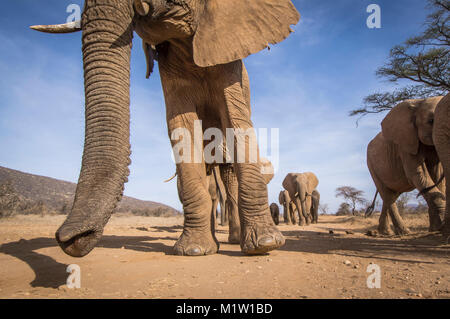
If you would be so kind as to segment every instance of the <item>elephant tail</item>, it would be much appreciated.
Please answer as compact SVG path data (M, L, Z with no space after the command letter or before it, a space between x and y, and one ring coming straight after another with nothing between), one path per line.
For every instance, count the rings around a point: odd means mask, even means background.
M365 212L365 218L369 218L368 217L372 216L373 213L375 208L375 204L377 197L379 193L378 190L377 190L374 197L372 204L368 207L367 208Z

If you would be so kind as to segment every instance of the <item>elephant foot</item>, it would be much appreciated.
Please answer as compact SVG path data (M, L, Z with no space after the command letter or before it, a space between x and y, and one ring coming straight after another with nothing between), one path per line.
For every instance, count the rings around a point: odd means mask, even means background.
M312 222L310 218L306 218L306 225L309 226Z
M306 225L306 221L304 219L300 219L298 223L299 226L305 226Z
M228 242L231 244L240 244L240 226L238 227L230 228L229 231Z
M243 234L242 238L241 247L242 252L246 254L251 255L263 254L276 249L284 245L285 244L285 240L283 236L273 223L273 221L265 221L253 223L246 224L243 228Z
M450 222L445 222L442 228L441 227L441 231L444 235L449 236L450 236Z
M378 232L380 235L391 236L394 234L389 225L379 225L378 228Z
M443 227L443 223L439 217L436 218L434 218L431 222L430 220L429 232L431 232L440 231Z
M228 237L228 243L233 244L240 244L240 234L230 234Z
M185 256L198 256L209 255L217 253L219 248L219 242L214 238L210 232L202 232L188 233L184 232L180 237L176 243L173 248L176 255Z
M395 234L401 236L411 234L411 231L406 227L396 227L395 230Z

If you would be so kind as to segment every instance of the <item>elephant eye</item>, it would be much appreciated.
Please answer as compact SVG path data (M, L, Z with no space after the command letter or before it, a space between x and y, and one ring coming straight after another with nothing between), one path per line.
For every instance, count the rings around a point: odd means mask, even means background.
M428 122L430 125L433 125L434 121L434 119L429 119Z

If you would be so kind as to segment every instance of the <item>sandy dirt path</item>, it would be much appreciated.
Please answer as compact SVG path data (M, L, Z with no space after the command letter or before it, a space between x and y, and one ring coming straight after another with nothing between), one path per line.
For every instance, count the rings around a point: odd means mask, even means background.
M285 247L264 256L248 257L241 254L239 246L226 244L227 228L218 226L217 235L221 245L219 254L201 257L182 257L171 255L171 249L181 232L182 218L129 217L113 216L98 247L85 258L73 258L64 254L56 244L53 234L63 220L62 216L18 216L0 220L0 298L450 298L450 245L443 242L442 237L422 231L408 237L375 238L364 235L367 229L375 227L376 219L367 220L349 217L322 216L319 224L307 227L279 225L286 239ZM65 284L67 276L66 269L69 264L78 264L81 268L81 289L68 289ZM379 265L381 270L381 289L368 289L367 284L367 268L372 263ZM347 234L344 230L351 230L352 234ZM329 233L330 228L334 230L334 234Z

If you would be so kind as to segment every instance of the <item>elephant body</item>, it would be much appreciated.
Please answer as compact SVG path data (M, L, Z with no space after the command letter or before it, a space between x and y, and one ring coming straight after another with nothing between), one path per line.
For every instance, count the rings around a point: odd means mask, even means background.
M284 222L287 224L296 224L295 209L294 207L295 205L291 199L287 190L281 190L279 196L279 204L283 206L283 210Z
M271 215L273 220L275 224L275 225L279 225L279 208L277 204L276 203L272 203L270 206Z
M282 184L284 189L288 191L290 197L295 204L298 213L299 221L299 225L309 225L312 220L311 212L312 202L312 192L315 190L319 183L317 176L311 172L304 173L288 173L284 180Z
M391 218L397 235L410 233L399 213L395 202L402 193L411 191L415 189L422 191L435 185L443 174L442 167L433 144L432 135L435 107L442 97L435 97L427 99L405 101L394 107L387 115L382 123L382 131L369 144L367 150L367 164L372 177L383 201L383 206L379 223L379 233L384 234L391 234L389 218ZM442 223L440 216L444 214L445 207L444 184L440 183L438 187L432 188L423 194L429 208L430 231L439 229Z
M438 155L443 167L446 185L446 209L442 231L446 236L450 236L450 163L450 94L448 94L439 102L436 108L434 125L433 130L433 139Z
M187 131L194 137L194 127L200 124L203 133L209 128L219 128L225 136L227 128L252 132L249 83L248 75L242 59L284 39L292 32L290 26L299 22L299 14L290 0L207 0L85 0L81 23L85 87L85 141L81 170L72 211L56 233L56 238L62 249L71 256L80 257L89 253L101 238L104 228L122 195L129 174L130 154L129 110L130 98L130 62L133 30L143 39L148 66L147 73L149 77L155 58L157 61L165 100L168 134L173 146L175 158L181 157L175 151L178 129ZM177 161L177 170L185 219L183 233L174 246L174 254L197 256L216 253L219 247L214 234L214 221L211 216L212 206L207 178L204 156L199 160ZM248 160L236 161L236 153L232 161L239 187L238 198L239 217L241 224L241 251L247 254L260 254L281 247L285 240L273 223L270 213L267 190L260 163ZM231 142L237 150L241 141L248 150L250 142L237 136ZM36 26L36 31L55 32L51 26ZM75 31L68 25L57 28L59 33ZM186 145L197 151L199 147L192 139ZM192 153L183 151L183 156Z

